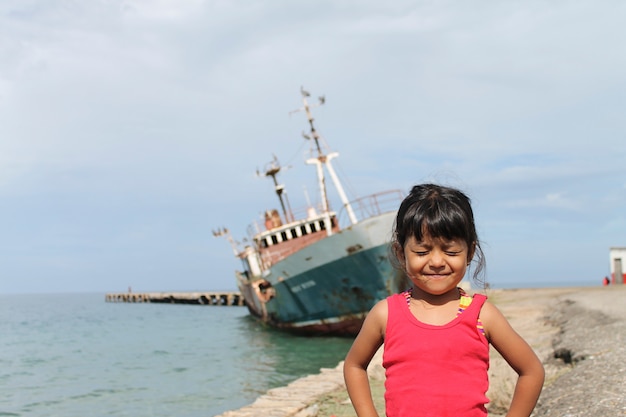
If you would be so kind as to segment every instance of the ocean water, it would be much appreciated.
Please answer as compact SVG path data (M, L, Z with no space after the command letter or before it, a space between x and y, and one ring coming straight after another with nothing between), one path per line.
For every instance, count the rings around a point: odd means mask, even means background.
M345 338L310 338L295 336L265 328L250 318L245 307L200 306L186 305L106 303L103 294L50 294L46 295L0 295L0 416L59 417L86 416L147 416L208 417L249 404L270 388L283 386L300 377L319 372L320 367L335 367L348 351L352 340Z

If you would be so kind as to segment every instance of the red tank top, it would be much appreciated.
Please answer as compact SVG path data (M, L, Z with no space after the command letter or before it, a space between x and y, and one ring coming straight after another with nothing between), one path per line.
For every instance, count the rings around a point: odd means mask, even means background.
M488 387L489 345L487 340L477 327L477 322L480 311L486 299L485 295L475 294L470 305L452 321L442 326L431 325L420 322L409 310L406 299L401 293L388 297L388 317L384 344L383 365L386 370L385 393L386 413L387 417L484 417L488 415L485 406L488 401L486 394Z

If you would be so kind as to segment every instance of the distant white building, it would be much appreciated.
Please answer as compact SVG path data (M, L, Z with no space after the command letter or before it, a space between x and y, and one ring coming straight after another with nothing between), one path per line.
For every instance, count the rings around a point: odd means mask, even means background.
M626 279L626 272L624 269L626 262L626 247L610 247L610 261L611 283L616 284L621 284L625 283Z

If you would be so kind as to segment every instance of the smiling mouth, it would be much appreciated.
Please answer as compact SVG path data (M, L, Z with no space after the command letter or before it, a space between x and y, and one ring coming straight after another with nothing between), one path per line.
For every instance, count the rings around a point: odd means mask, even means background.
M434 280L447 278L450 275L448 274L425 274L426 277L430 279L434 279Z

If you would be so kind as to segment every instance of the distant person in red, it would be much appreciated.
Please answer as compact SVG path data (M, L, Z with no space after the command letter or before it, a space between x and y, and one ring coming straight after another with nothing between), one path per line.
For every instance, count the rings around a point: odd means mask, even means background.
M610 280L609 280L608 276L605 276L603 280L603 284L604 286L608 286L610 284Z
M349 395L358 417L378 417L372 398L366 369L379 347L384 343L383 364L385 371L385 405L387 417L443 417L486 417L490 343L519 375L507 417L529 417L535 406L544 382L544 369L534 351L510 325L502 313L481 294L468 295L458 286L472 261L476 261L475 280L484 266L484 259L477 234L469 198L459 190L431 184L416 185L401 204L397 214L391 241L398 266L412 282L413 288L380 301L370 311L344 362L344 375Z

